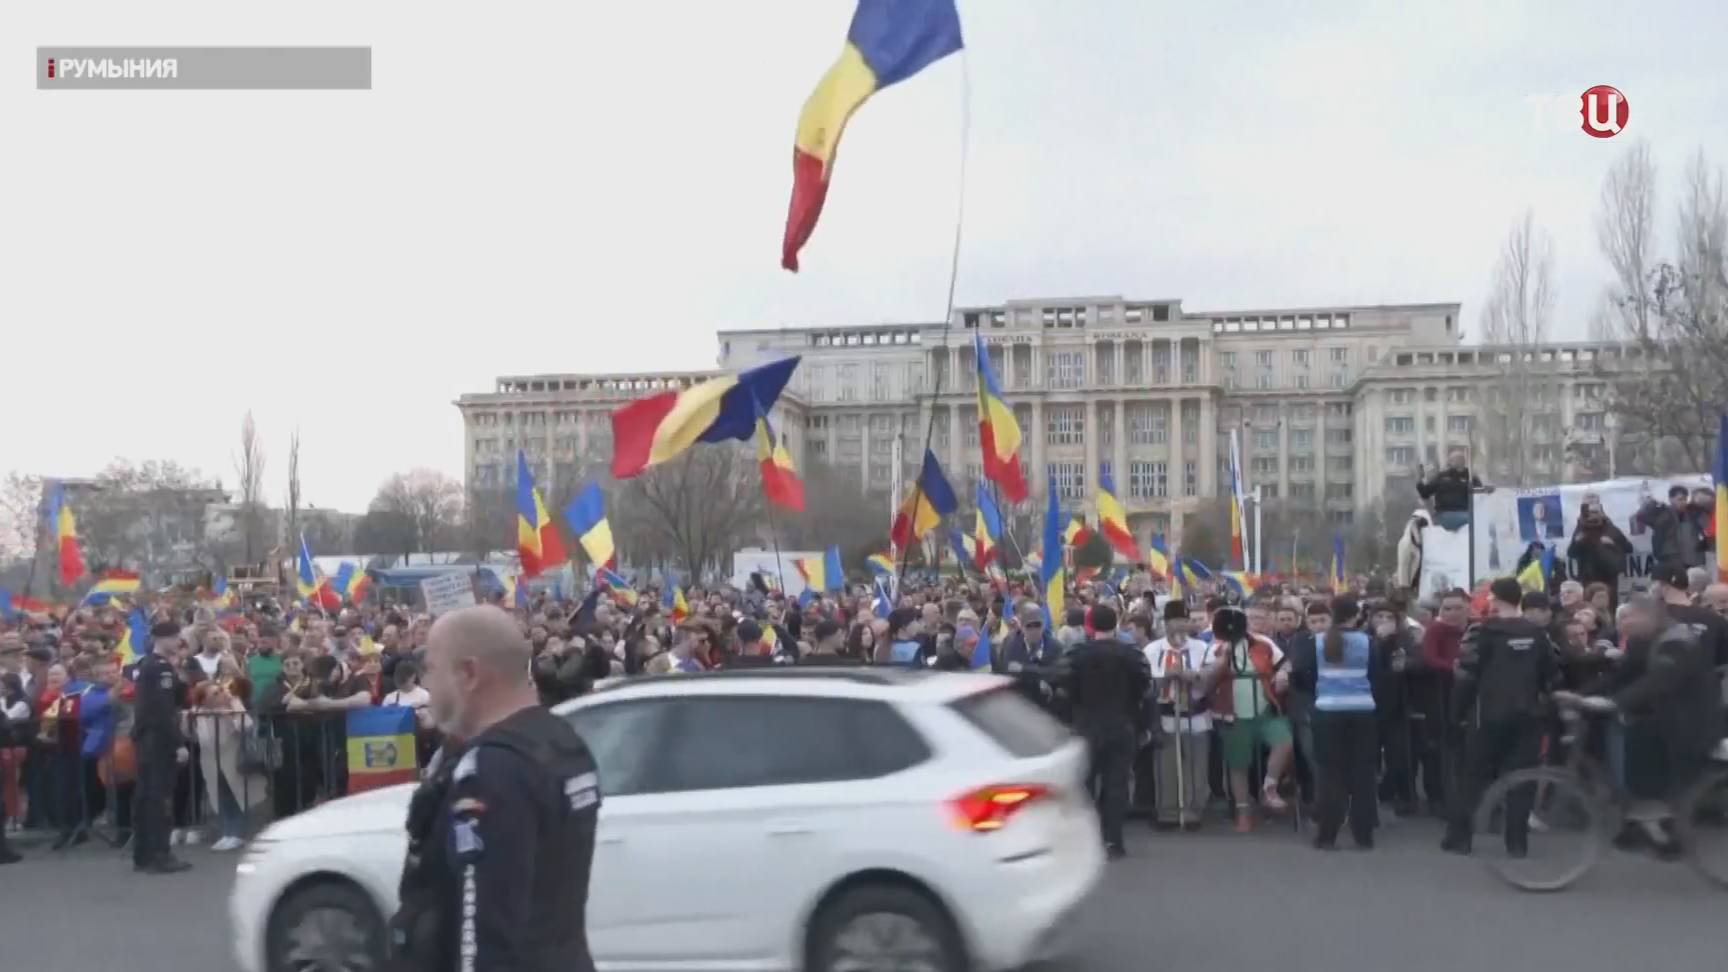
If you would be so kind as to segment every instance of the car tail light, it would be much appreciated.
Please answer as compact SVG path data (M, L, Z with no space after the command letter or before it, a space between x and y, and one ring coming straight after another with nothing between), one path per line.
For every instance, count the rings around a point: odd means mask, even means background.
M988 832L1001 829L1022 808L1052 795L1051 788L1038 784L1003 784L982 787L963 794L948 801L955 822L961 829L976 832Z

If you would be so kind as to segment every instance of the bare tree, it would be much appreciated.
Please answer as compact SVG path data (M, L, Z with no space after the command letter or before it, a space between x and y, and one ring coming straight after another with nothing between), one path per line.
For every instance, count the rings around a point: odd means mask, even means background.
M1511 232L1499 258L1480 323L1482 343L1496 347L1497 376L1489 382L1478 442L1487 453L1491 478L1504 485L1529 486L1537 477L1533 454L1535 447L1552 440L1558 454L1558 384L1534 361L1538 348L1548 340L1555 297L1553 286L1553 248L1549 236L1535 225L1533 213L1527 212Z
M1621 472L1668 473L1680 468L1694 472L1708 467L1723 402L1728 401L1728 200L1722 175L1700 152L1688 168L1677 212L1674 262L1657 262L1637 289L1618 294L1619 306L1643 305L1647 312L1645 327L1625 333L1628 355L1601 370L1611 387L1611 407L1621 441Z
M302 500L299 472L300 437L297 429L291 435L287 463L288 482L286 496L286 521L287 535L284 539L284 545L291 550L296 549L300 532L299 514ZM279 552L271 559L279 565L286 560Z
M1649 335L1651 302L1648 284L1655 260L1656 192L1656 171L1647 142L1640 141L1633 144L1610 169L1601 190L1601 208L1596 217L1597 240L1614 278L1594 329L1593 340L1636 340Z
M449 539L461 517L464 497L461 485L441 472L421 468L391 476L381 487L370 505L370 511L396 514L406 517L412 523L416 552L430 552L440 549L440 544Z
M41 531L41 505L43 482L40 478L11 471L0 485L0 563L31 560L36 554Z
M211 534L207 514L212 505L228 501L217 482L172 460L137 463L117 459L98 473L77 514L85 558L94 571L107 567L127 566L152 575L157 580L171 580L176 575L218 569L224 554L220 536Z
M654 467L619 490L619 521L637 524L664 538L680 556L687 573L700 579L724 564L742 540L756 537L765 512L757 470L742 448L724 444L693 449L671 462Z
M252 565L262 544L263 510L263 476L266 464L266 454L258 435L253 413L248 409L243 420L240 438L240 449L234 460L238 482L240 505L239 525L243 536L245 562Z

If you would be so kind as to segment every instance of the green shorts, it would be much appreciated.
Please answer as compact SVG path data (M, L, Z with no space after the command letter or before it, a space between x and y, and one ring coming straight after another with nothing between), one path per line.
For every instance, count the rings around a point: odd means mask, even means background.
M1290 744L1292 737L1289 722L1285 717L1273 714L1264 714L1258 717L1246 719L1239 718L1232 723L1225 724L1222 731L1223 754L1226 765L1233 770L1245 770L1251 767L1257 747L1262 744L1270 748Z

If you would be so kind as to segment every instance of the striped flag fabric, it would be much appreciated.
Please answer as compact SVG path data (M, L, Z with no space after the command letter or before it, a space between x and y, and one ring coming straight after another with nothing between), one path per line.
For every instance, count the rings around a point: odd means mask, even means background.
M415 711L402 705L348 710L346 718L346 746L349 795L391 785L414 782L418 776L415 740Z

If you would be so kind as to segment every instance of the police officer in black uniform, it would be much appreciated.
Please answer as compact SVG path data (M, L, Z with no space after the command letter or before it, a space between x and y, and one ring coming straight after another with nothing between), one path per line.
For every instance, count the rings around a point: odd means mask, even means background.
M1083 643L1071 655L1068 683L1074 729L1087 741L1091 757L1091 781L1100 813L1102 833L1108 855L1116 859L1126 854L1122 827L1128 810L1130 772L1141 733L1148 727L1144 703L1151 686L1150 664L1142 651L1116 638L1117 616L1107 604L1093 607L1090 618L1098 639Z
M175 858L170 850L174 789L178 768L190 756L179 718L187 702L187 685L177 670L183 647L178 623L163 620L151 629L153 649L135 665L136 711L132 733L138 762L133 819L133 854L135 871L154 874L175 873L189 869L192 864Z
M1558 686L1559 667L1556 652L1544 628L1522 616L1523 589L1516 579L1503 577L1490 584L1492 617L1468 629L1463 638L1454 699L1458 715L1467 727L1465 770L1451 811L1442 849L1454 853L1470 854L1473 823L1477 803L1492 780L1512 770L1536 766L1540 754L1542 700ZM1522 788L1507 797L1504 838L1508 855L1520 857L1527 853L1528 823L1534 800L1533 788Z
M530 647L509 615L493 606L477 606L441 616L430 632L424 683L431 695L430 711L448 738L411 803L408 824L410 843L400 887L401 906L389 928L393 968L420 972L593 972L586 936L585 911L600 796L596 765L572 726L540 705L529 675Z

